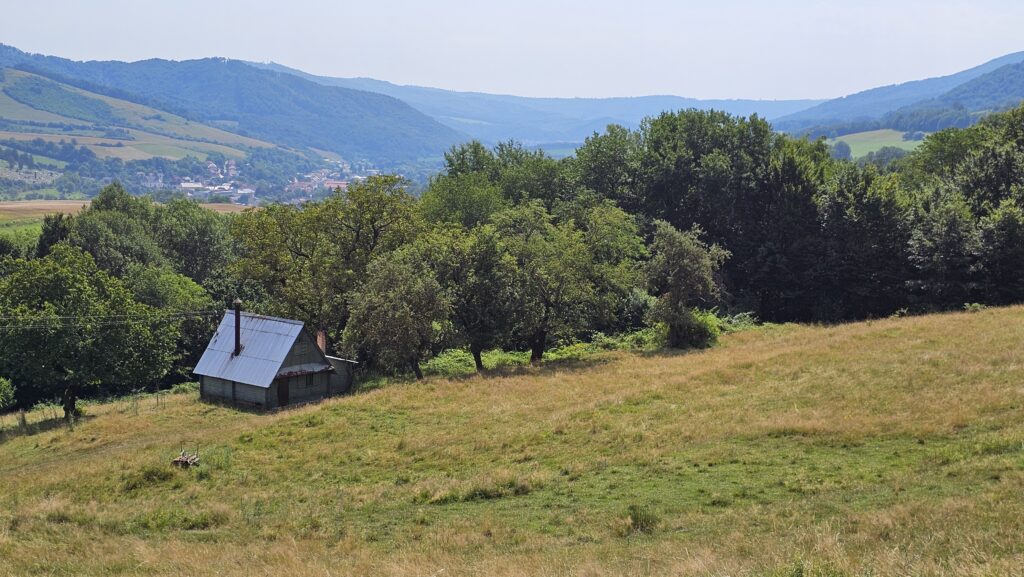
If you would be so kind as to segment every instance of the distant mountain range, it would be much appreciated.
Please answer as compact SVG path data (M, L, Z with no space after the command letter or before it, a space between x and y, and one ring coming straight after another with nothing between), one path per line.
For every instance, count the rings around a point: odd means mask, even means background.
M976 67L951 75L877 88L831 100L779 118L773 123L777 129L795 133L809 132L813 134L831 132L840 134L878 128L891 128L928 131L971 123L988 112L1019 104L1024 98L1024 52L1019 52L998 58ZM947 117L946 126L934 119ZM950 122L950 118L956 118L959 122ZM916 114L918 122L912 121Z
M290 74L324 85L380 93L402 100L441 123L470 137L491 143L513 138L530 146L551 143L579 143L595 132L601 132L610 124L619 124L632 128L637 127L643 118L656 115L662 112L693 108L722 110L736 115L749 116L755 113L770 120L820 104L823 100L704 100L671 96L657 96L602 98L534 98L473 92L462 92L417 86L403 85L367 78L342 78L318 76L275 63L249 63L262 69Z
M400 85L368 78L337 78L318 76L274 63L263 64L216 58L185 61L149 60L136 62L102 61L81 62L24 52L0 43L0 130L28 134L41 131L54 135L77 122L76 134L100 137L114 129L128 131L130 138L122 144L137 152L116 151L125 158L148 155L172 158L209 149L231 156L243 156L256 149L270 147L369 163L383 169L428 172L438 165L447 147L475 138L489 144L514 138L530 146L569 149L613 122L634 128L646 117L684 108L716 109L739 115L757 114L772 121L776 128L790 133L833 136L881 128L929 132L949 126L969 125L988 113L1018 104L1024 97L1024 52L1009 55L956 74L873 89L834 100L700 100L669 95L626 98L532 98Z
M111 61L78 62L59 58L29 54L7 46L0 46L0 67L16 68L97 93L143 104L234 133L296 148L314 148L336 153L349 160L367 160L386 166L440 157L443 149L466 138L399 100L382 94L321 85L292 75L258 69L239 61L214 58L186 61L149 60L130 63Z

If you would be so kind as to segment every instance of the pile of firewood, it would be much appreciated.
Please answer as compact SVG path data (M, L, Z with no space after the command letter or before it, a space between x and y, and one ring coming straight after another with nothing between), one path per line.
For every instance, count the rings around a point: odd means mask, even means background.
M187 468L194 467L199 465L199 455L198 448L194 454L190 453L183 449L182 449L178 457L172 460L172 465L174 465L183 468Z

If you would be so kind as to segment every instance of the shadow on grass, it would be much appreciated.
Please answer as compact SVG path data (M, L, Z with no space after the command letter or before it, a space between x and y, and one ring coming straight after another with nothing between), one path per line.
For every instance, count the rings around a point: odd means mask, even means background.
M70 426L62 417L50 418L27 424L24 426L17 424L16 417L10 416L14 421L14 426L6 424L8 416L4 417L4 424L0 429L0 444L12 439L22 437L31 436L61 428L72 430L84 422L96 418L92 415L83 415L76 418L74 426Z
M351 394L360 394L391 386L407 386L422 382L445 380L459 382L482 378L512 378L526 375L541 376L570 371L584 370L606 364L615 360L622 351L603 351L594 353L583 358L567 358L545 361L539 364L528 364L510 363L491 368L485 368L482 372L470 371L448 374L439 372L427 373L423 381L419 381L408 375L387 376L371 375L361 382L356 383Z

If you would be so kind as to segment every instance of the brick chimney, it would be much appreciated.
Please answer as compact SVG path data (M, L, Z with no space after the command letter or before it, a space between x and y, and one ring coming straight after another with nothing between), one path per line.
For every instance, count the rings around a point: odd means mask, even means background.
M316 333L316 343L318 347L322 353L327 354L327 338L326 331L322 330L318 330Z

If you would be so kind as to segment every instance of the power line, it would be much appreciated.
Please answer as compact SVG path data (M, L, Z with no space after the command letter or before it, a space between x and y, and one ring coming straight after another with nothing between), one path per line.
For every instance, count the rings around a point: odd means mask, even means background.
M37 317L0 317L4 321L24 321L24 324L12 324L0 325L0 330L10 331L17 330L48 330L90 327L91 328L134 325L164 322L183 319L219 316L224 311L186 311L148 315L96 315Z

